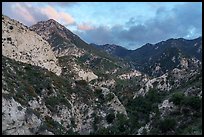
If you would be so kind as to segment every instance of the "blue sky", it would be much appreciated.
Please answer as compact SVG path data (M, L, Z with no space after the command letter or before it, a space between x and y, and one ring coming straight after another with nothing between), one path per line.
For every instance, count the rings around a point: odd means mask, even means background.
M181 37L189 39L197 38L202 35L202 3L200 2L151 2L3 2L2 9L3 14L19 21L28 26L30 26L40 21L44 21L52 18L54 19L78 35L84 40L89 43L104 44L108 43L120 45L129 49L135 49L147 43L154 43L171 38L177 38Z

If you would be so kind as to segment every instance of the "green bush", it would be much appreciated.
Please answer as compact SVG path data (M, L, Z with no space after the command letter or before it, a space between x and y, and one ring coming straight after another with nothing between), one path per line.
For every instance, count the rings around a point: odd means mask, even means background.
M189 106L191 108L195 110L199 110L201 108L202 102L200 98L196 96L191 96L193 97L187 97L183 100L182 104L185 106Z
M176 105L181 105L181 104L185 98L185 95L183 93L177 92L178 93L174 93L170 99L169 101L171 101Z
M106 117L106 121L109 123L107 124L111 124L115 118L115 114L113 113L108 114Z
M170 99L170 101L171 101L176 105L184 106L186 107L190 107L191 109L198 110L200 109L202 105L202 101L199 97L195 96L186 96L182 93L175 93L175 95L174 93Z
M168 131L173 130L175 129L176 123L175 119L170 118L166 118L166 119L160 121L159 126L160 130L164 133Z
M112 93L108 93L110 94L106 95L106 101L110 101L114 98L114 94Z

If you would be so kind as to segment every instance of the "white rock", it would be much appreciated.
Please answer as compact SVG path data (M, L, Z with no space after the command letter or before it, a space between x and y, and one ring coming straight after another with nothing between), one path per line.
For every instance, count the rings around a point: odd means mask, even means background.
M59 75L61 74L61 67L58 66L58 61L55 56L50 46L47 41L43 40L41 36L34 32L29 30L27 27L14 20L11 19L6 16L1 16L3 17L2 22L2 55L3 55L12 59L26 63L42 67L47 69ZM13 30L9 29L11 25L14 28L12 29Z

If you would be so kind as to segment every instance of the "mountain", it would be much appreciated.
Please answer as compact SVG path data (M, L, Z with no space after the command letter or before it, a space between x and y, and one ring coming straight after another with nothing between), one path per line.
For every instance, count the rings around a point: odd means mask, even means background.
M44 39L48 41L51 46L53 51L58 58L61 66L63 69L63 75L69 77L74 75L75 78L80 79L87 80L89 81L103 77L108 74L116 71L121 67L125 68L129 67L128 63L125 62L117 57L114 57L110 55L105 52L101 51L94 47L88 44L79 37L53 19L51 19L47 21L42 21L30 27L30 30L34 31L44 38ZM72 70L70 73L70 69Z
M202 64L201 60L197 59L202 51L202 41L197 40L197 45L194 40L190 45L196 47L198 54L194 58L195 52L191 53L184 45L159 46L159 53L156 49L151 52L147 50L156 46L149 44L143 46L141 52L128 50L115 45L105 45L106 51L99 50L101 47L90 45L85 42L65 27L54 20L40 22L29 28L16 21L5 16L2 16L2 50L2 135L74 135L107 135L111 134L116 135L178 135L202 135ZM146 59L138 58L144 54L149 57L153 56L152 62ZM134 68L140 68L145 66L144 60L149 64L144 72ZM158 65L160 63L161 69L157 68L158 71L153 71L154 67L149 70L149 66ZM169 39L177 44L182 43L183 39ZM59 74L51 68L57 66L62 73ZM21 53L31 53L25 59ZM51 64L49 59L53 59L55 64ZM169 60L173 60L174 64L168 64ZM123 49L129 53L122 54ZM159 71L163 68L168 71ZM12 49L15 54L12 57ZM120 55L125 57L116 57ZM136 65L143 62L144 64ZM182 41L177 43L177 40Z
M17 60L15 61L20 61L26 63L28 63L33 65L40 66L49 70L50 70L58 75L62 74L61 73L61 68L59 65L58 61L55 56L48 42L42 39L38 34L34 32L29 30L28 27L19 22L9 18L9 17L2 15L2 55Z
M164 74L169 71L173 70L174 68L189 67L198 67L201 65L202 59L202 37L201 37L191 40L187 40L182 38L174 39L170 39L154 44L152 44L148 43L141 47L135 50L126 50L126 49L119 46L111 45L96 46L110 54L117 56L132 62L133 66L138 70L148 74L151 76L160 76Z
M124 57L131 53L131 50L129 50L123 47L117 45L111 44L112 45L108 44L102 45L98 45L91 43L90 45L105 51L106 52L112 55L120 57Z
M129 55L126 57L135 63L135 67L139 69L139 70L147 73L152 76L159 76L167 72L172 70L177 67L179 68L184 67L191 67L200 65L202 60L202 48L201 43L202 45L202 41L201 37L193 40L186 40L181 38L179 39L170 39L166 41L163 41L153 45L151 44L147 44L138 49L135 50ZM193 63L193 66L188 65Z
M72 86L71 78L63 78L37 66L34 66L13 60L6 57L2 56L2 125L2 134L31 134L29 135L38 134L88 134L93 131L93 124L95 119L100 117L100 121L97 122L98 125L107 125L106 118L108 114L115 115L119 113L127 115L125 109L113 92L106 88L99 87L95 88L83 81L79 81Z
M60 24L56 21L52 19L51 19L47 21L41 21L34 25L28 28L33 31L34 31L42 37L49 42L52 47L53 51L55 52L57 56L61 56L70 55L79 56L83 54L85 53L83 52L91 52L91 53L99 55L99 56L111 59L113 58L110 56L109 56L103 52L98 51L97 49L91 46L84 41L78 36L62 25Z

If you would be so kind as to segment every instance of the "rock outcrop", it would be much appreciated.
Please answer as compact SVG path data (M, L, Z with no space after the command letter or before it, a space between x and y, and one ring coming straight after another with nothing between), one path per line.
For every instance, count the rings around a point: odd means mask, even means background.
M58 61L55 56L52 50L51 51L51 47L47 41L43 40L41 36L34 32L29 30L28 27L19 22L9 18L9 17L2 15L2 55L3 55L12 59L33 65L39 66L47 69L59 75L61 74L61 69L58 64Z

